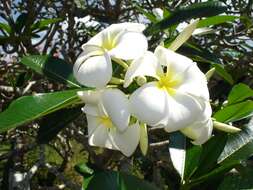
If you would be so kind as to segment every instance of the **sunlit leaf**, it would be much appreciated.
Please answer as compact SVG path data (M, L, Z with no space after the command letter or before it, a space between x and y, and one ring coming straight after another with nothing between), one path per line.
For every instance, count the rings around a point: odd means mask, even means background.
M65 91L50 93L38 94L31 96L24 96L19 98L11 103L9 107L4 111L0 113L0 132L3 132L24 124L46 115L53 112L66 107L70 106L75 103L79 101L79 99L76 93L79 90L68 90L70 91Z
M228 104L232 104L243 101L244 100L250 97L253 97L253 90L248 86L245 84L242 83L238 84L234 86L229 94L228 99Z
M80 87L80 86L75 79L73 75L73 67L72 65L65 62L64 60L44 55L45 56L37 55L32 55L30 56L26 56L21 59L21 63L22 63L35 71L40 74L44 74L50 78L51 78L59 82L65 83L71 86L76 87Z

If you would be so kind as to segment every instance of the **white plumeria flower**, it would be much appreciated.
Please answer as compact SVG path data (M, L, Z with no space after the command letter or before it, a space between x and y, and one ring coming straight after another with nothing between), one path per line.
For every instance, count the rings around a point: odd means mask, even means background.
M77 59L74 68L74 74L78 82L86 86L100 88L105 86L110 80L112 76L112 66L111 59L115 59L132 60L142 55L146 51L148 46L146 37L142 33L145 27L143 24L133 23L123 23L119 24L113 24L96 35L90 39L87 43L82 46L83 52Z
M128 70L125 76L125 82L124 87L127 87L136 76L147 76L154 77L157 81L146 83L135 91L130 97L131 110L134 116L135 116L142 122L155 127L164 127L166 131L170 132L182 129L202 119L198 117L205 110L205 102L209 101L209 94L207 86L207 82L204 74L199 69L195 63L190 59L182 55L176 53L168 49L158 46L155 51L155 53L147 52L141 57L133 61ZM166 72L162 71L166 68Z
M125 94L121 91L117 89L107 89L99 91L85 93L87 92L78 92L79 97L87 103L82 110L86 115L88 123L88 128L89 144L93 146L98 146L121 151L125 156L131 156L135 150L139 143L140 139L140 128L138 123L129 126L130 115L129 106L129 101Z
M211 118L212 112L212 110L209 102L206 102L205 104L205 108L201 115L199 116L200 120L195 121L194 123L187 127L182 129L181 132L186 136L194 140L194 141L191 142L196 145L200 145L204 143L211 137L213 128L213 122Z

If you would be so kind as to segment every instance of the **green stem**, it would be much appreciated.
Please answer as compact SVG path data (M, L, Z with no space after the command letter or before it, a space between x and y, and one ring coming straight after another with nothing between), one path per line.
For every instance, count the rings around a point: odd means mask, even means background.
M128 65L127 63L120 59L116 58L113 58L111 59L120 65L126 70L127 70L129 66Z
M113 84L117 84L117 85L125 83L123 82L125 81L116 77L112 77L109 83Z

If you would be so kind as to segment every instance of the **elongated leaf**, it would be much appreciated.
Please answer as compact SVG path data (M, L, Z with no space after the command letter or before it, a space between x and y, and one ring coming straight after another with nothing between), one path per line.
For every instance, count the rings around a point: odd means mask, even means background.
M170 138L169 148L170 156L172 163L174 167L180 176L182 180L184 176L185 163L186 155L186 137L179 132L174 132L176 133L171 133Z
M79 101L79 99L76 94L79 89L73 90L58 92L41 94L37 94L32 96L24 96L12 102L10 106L4 111L0 113L0 132L3 132L24 124L41 117L53 112L71 105Z
M209 2L196 3L190 6L183 8L178 9L173 12L166 18L165 18L159 22L156 23L147 28L144 32L147 35L155 34L156 33L166 29L174 25L184 21L188 19L194 18L207 17L217 15L221 13L225 12L226 8L221 2L217 1L207 1Z
M243 101L244 100L250 97L253 97L253 90L248 86L242 83L235 85L229 94L228 99L228 104L232 104Z
M212 26L212 25L216 25L231 21L235 21L233 20L237 19L241 17L229 15L219 15L217 16L209 17L199 21L198 25L197 26L198 28Z
M231 173L231 174L226 176L223 181L218 188L218 190L252 190L253 188L253 171L252 169L248 169L250 170L246 173L239 175L241 174L235 173Z
M216 72L230 84L232 85L234 82L234 81L232 77L225 69L223 65L215 63L212 63L212 64L215 68Z
M104 172L98 172L96 173L92 176L86 179L87 181L88 179L88 185L86 180L85 183L85 187L83 184L83 190L133 190L158 190L156 187L149 183L134 176L130 175L120 172L111 171L108 171Z
M16 21L15 26L15 31L18 33L20 33L24 27L26 23L28 18L28 14L27 13L23 13L19 15Z
M220 177L220 176L225 174L225 173L229 171L236 166L240 165L240 162L239 161L236 161L232 162L225 164L219 166L208 173L198 178L191 181L191 184L187 185L189 186L193 186L204 182L211 179Z
M46 116L40 122L40 127L38 131L37 140L37 142L43 144L47 143L57 136L57 134L68 124L75 119L82 113L81 108L79 105L78 107L74 108L68 108L57 111Z
M51 24L54 24L59 22L63 20L62 18L52 18L50 19L44 19L40 20L31 26L31 28L32 30L39 29L43 28Z
M11 28L8 24L4 23L0 23L0 28L7 32L9 35L11 32Z
M221 122L231 122L243 119L249 117L253 114L253 101L249 100L239 103L227 106L220 110L215 113L214 116L215 119Z
M188 180L194 173L197 170L201 155L202 149L202 147L200 146L189 145L187 146L186 155L185 165L184 174L184 180Z
M44 74L50 78L51 78L57 81L68 84L71 86L76 87L80 87L76 80L74 79L73 74L73 66L65 62L64 60L44 55L45 56L37 55L34 55L30 56L26 56L21 59L21 63L29 67L35 71L40 74Z
M253 156L253 126L248 126L250 127L245 127L241 132L234 134L229 135L228 140L224 149L218 160L218 163L222 163L227 162L239 160L247 160L252 154Z
M198 168L195 173L194 176L194 178L204 175L210 171L216 166L218 158L222 152L227 140L227 135L225 134L218 134L213 137L206 143L203 146L203 147L200 159Z

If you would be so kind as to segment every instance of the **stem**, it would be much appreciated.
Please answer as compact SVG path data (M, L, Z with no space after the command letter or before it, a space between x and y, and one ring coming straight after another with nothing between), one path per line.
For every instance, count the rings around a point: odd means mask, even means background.
M120 59L114 57L114 58L111 59L120 65L126 70L127 70L129 66L128 65L127 63Z
M125 83L123 82L125 81L116 77L112 77L110 81L111 84L117 84L117 85Z

